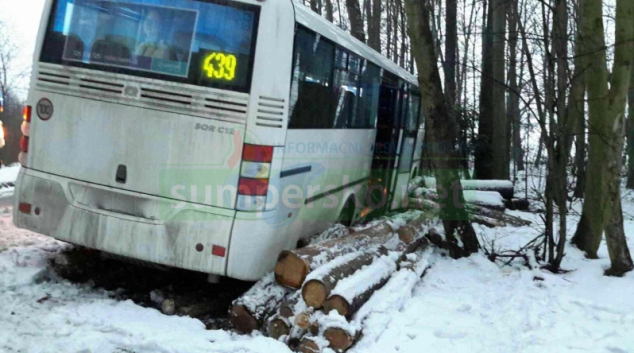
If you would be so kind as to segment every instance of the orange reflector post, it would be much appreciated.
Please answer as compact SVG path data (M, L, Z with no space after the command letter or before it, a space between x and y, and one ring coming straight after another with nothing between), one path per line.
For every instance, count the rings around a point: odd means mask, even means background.
M220 257L225 257L226 255L226 248L221 246L213 245L212 250L212 255Z
M21 213L30 214L31 214L32 205L29 203L20 203L19 206L19 210Z

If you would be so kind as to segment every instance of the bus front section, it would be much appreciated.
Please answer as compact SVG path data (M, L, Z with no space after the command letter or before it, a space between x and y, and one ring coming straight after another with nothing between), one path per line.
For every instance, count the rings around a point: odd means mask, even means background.
M266 192L259 191L271 178L262 171L282 158L275 146L283 146L292 48L292 3L271 1L177 0L47 0L40 28L29 95L26 108L20 159L23 164L14 200L14 221L17 226L75 244L145 261L218 275L226 275L231 253L231 240L236 218L266 211ZM254 279L261 274L244 268L242 279Z

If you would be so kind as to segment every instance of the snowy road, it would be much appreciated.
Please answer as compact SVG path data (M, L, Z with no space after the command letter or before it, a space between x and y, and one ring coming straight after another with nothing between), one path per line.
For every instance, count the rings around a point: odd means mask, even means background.
M12 196L6 196L4 197L0 197L0 208L4 207L8 207L12 206L12 200L13 200Z

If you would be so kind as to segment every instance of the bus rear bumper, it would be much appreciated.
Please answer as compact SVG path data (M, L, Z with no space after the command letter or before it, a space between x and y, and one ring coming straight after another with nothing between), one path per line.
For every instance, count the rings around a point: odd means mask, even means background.
M14 199L14 222L17 227L26 229L74 244L144 261L224 276L226 272L229 244L236 211L205 207L178 211L178 202L120 191L116 189L101 187L23 168L18 177ZM127 198L122 204L141 204L139 213L164 214L164 218L134 215L112 211L99 205L111 203L112 199ZM26 213L21 204L30 204L30 212Z

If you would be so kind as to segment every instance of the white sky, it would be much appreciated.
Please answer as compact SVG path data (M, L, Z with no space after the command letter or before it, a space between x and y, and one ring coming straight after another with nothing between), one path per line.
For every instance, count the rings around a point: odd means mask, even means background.
M0 20L7 24L11 35L14 37L16 44L20 47L20 51L19 55L20 59L20 70L31 66L33 53L43 7L45 0L0 0ZM20 84L21 94L25 94L28 87L28 79L24 79Z

